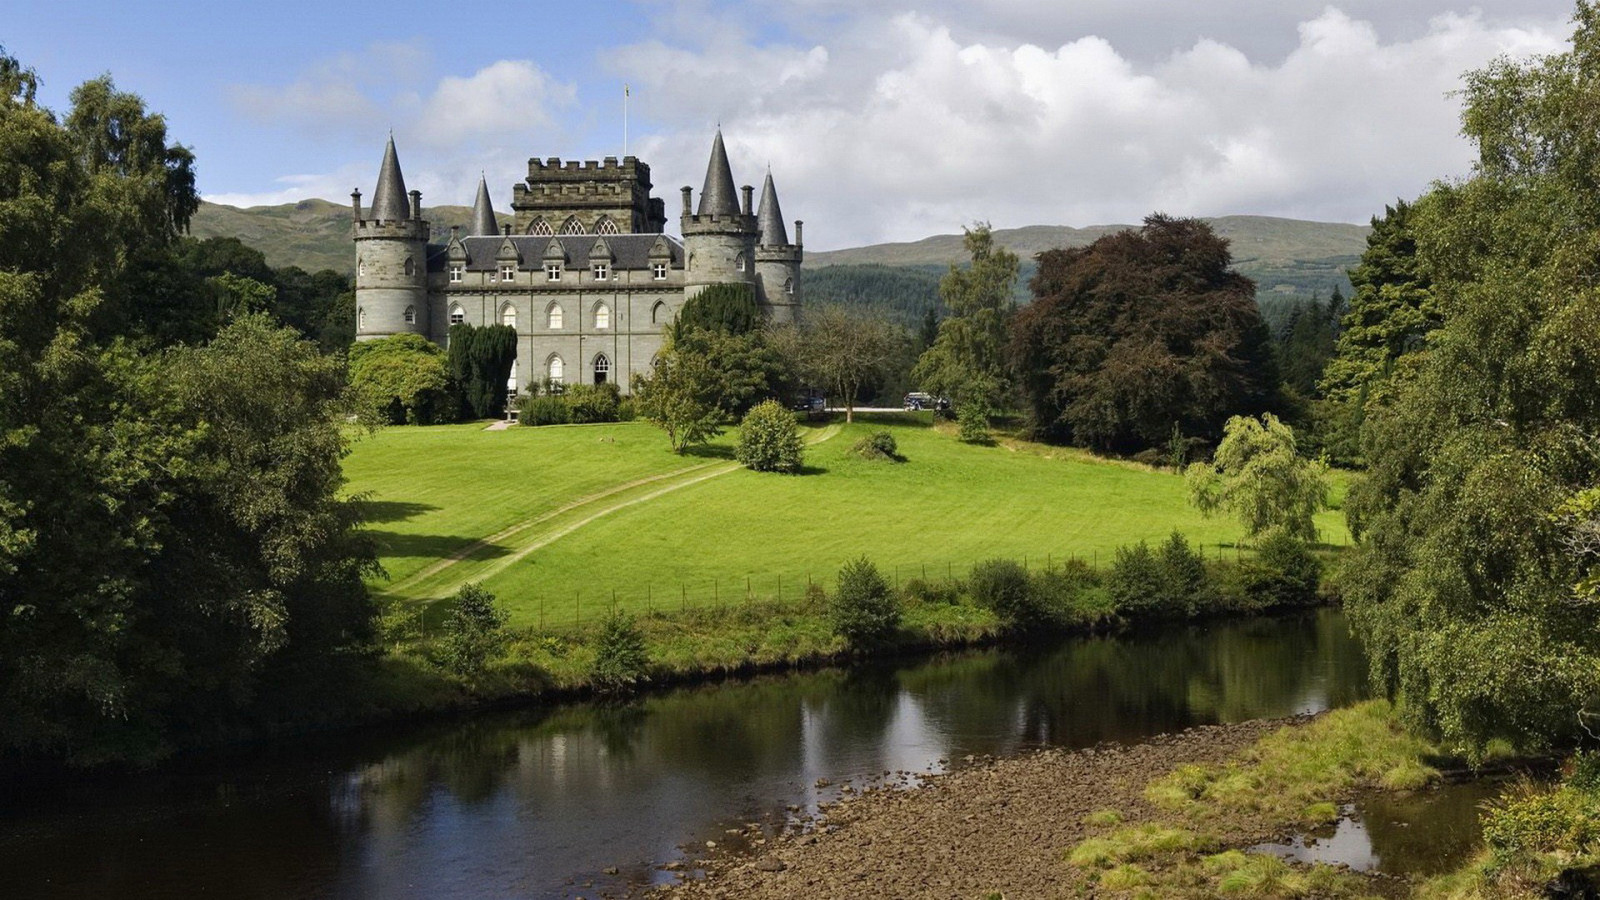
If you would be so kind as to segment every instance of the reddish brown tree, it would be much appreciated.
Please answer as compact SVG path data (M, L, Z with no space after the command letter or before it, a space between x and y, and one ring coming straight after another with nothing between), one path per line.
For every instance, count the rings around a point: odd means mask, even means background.
M1156 215L1147 218L1142 228L1106 236L1083 248L1049 250L1038 255L1038 270L1030 285L1036 300L1018 312L1013 324L1009 355L1039 432L1046 437L1115 452L1130 452L1167 443L1176 427L1186 436L1216 440L1227 417L1266 410L1278 384L1267 330L1254 299L1255 283L1232 270L1228 242L1202 221Z

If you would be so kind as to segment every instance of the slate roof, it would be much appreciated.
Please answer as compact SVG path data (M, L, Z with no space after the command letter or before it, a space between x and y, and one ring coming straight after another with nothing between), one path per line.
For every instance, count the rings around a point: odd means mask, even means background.
M697 210L697 215L736 215L740 213L739 201L720 129L717 130L706 175Z
M485 178L480 175L480 182L474 206L473 216L470 230L473 235L483 236L488 235L498 235L500 232L492 206Z
M410 219L411 210L392 135L387 144L376 187L373 193L369 217L374 220L395 221Z
M602 238L614 257L613 268L617 270L647 270L650 265L650 254L657 241L664 238L670 254L670 261L675 268L682 268L685 251L680 240L670 235L644 233L640 234L539 236L513 235L509 237L520 256L522 269L541 268L545 252L551 242L559 242L570 267L587 267L591 250ZM461 241L468 254L466 271L492 271L497 267L496 258L505 236L466 236ZM442 271L447 263L447 247L443 245L429 246L429 271Z
M789 245L781 209L778 202L770 170L765 177L758 213L758 220L760 232L759 244L769 246Z

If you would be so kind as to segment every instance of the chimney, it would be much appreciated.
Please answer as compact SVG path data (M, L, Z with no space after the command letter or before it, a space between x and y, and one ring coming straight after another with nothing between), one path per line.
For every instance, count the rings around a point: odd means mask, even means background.
M421 192L418 190L413 190L409 192L412 209L412 218L415 220L421 220Z
M753 215L753 186L746 185L741 188L742 198L742 213L745 217Z
M797 219L795 222L795 246L799 247L803 247L803 221Z
M692 186L685 186L681 188L682 193L683 211L682 216L689 217L692 212L691 196L692 190Z
M353 217L358 224L361 220L361 193L358 188L351 193Z

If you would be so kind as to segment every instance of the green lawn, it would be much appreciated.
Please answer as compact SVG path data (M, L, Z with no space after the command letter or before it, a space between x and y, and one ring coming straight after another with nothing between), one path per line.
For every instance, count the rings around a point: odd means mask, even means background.
M642 423L484 432L479 425L390 429L359 444L346 463L352 491L369 493L383 519L374 524L391 580L380 587L397 596L425 601L449 595L462 581L481 580L513 610L513 624L570 623L579 613L587 621L612 602L633 608L738 604L747 593L796 599L809 578L829 584L842 561L865 553L892 578L959 576L970 563L996 556L1025 558L1032 566L1071 555L1105 564L1116 547L1142 539L1160 540L1176 527L1212 554L1232 555L1240 530L1230 519L1203 519L1187 505L1180 477L1071 450L1014 442L985 447L967 445L913 417L894 415L881 422L808 430L807 473L796 477L748 472L726 459L728 436L700 456L674 457L660 432ZM849 452L856 439L889 423L906 461L899 463L861 461ZM1342 514L1330 511L1319 518L1324 540L1337 545L1346 540Z

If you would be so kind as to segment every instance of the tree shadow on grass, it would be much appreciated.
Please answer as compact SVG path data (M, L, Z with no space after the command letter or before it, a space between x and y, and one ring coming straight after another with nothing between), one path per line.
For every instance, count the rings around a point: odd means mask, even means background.
M930 411L880 412L857 411L854 416L854 423L893 426L904 428L931 428L934 423L934 413ZM843 422L842 416L839 421Z
M734 448L724 445L699 445L689 447L684 450L682 455L705 459L713 459L734 460Z
M472 541L457 535L409 534L390 531L368 529L367 533L377 544L382 554L388 556L443 560L472 545ZM485 561L502 557L510 553L508 549L497 544L482 544L462 559L469 561Z
M405 521L427 512L435 511L440 508L430 504L402 501L359 499L355 501L364 523L379 523Z

